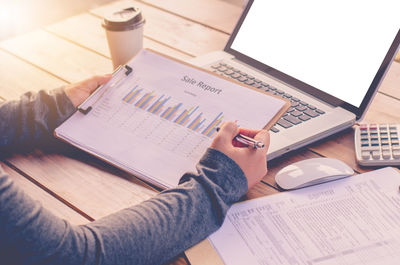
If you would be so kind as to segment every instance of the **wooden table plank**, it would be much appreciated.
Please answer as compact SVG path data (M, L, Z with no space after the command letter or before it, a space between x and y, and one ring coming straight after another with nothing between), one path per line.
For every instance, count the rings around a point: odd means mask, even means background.
M73 224L84 224L90 221L81 215L70 208L52 196L18 173L0 161L0 164L4 170L8 173L15 183L24 190L25 193L35 200L39 201L43 206L50 211L55 215L66 220L67 220Z
M191 55L196 56L215 50L222 50L228 39L228 34L222 33L183 18L174 15L161 10L139 2L137 1L119 1L91 10L90 12L101 17L110 12L116 10L132 6L139 7L143 12L146 22L144 30L144 35L149 38L155 40L168 46L173 47L181 51Z
M105 32L101 25L103 20L86 12L72 17L55 24L49 26L45 28L47 31L95 52L111 59ZM145 37L143 41L143 46L146 48L150 48L161 52L182 60L190 58L192 57L175 49L166 46Z
M110 59L110 54L106 38L105 32L101 25L102 21L101 19L88 13L84 13L77 15L48 26L44 29L56 35L87 48L100 54Z
M42 154L38 153L27 155L18 155L7 159L7 161L42 185L56 194L61 198L85 213L94 220L115 212L119 210L139 203L155 195L157 192L149 186L138 180L134 177L79 151L75 151L70 155L74 158L56 154Z
M227 34L231 34L242 12L243 8L223 1L207 0L197 1L199 0L187 0L183 1L179 0L142 0L140 1L158 8L196 22L206 26L223 32ZM218 13L218 16L214 15Z
M5 69L0 72L0 96L5 99L10 100L19 98L20 95L28 91L37 91L41 89L47 90L62 86L65 82L15 57L1 50L0 51L0 69Z
M21 58L65 81L70 82L76 82L97 74L103 74L112 72L112 65L110 60L67 41L62 39L42 30L38 30L21 36L0 42L0 47Z
M278 190L269 186L262 182L261 182L257 184L254 187L248 191L244 198L244 200L248 200L253 199L278 193Z

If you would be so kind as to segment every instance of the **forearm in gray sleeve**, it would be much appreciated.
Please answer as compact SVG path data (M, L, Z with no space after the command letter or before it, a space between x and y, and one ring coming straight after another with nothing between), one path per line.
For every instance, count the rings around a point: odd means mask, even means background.
M218 229L222 223L229 207L247 192L247 181L243 173L237 164L224 154L214 149L209 149L197 166L198 172L185 174L181 180L181 184L175 188L167 190L151 199L140 204L123 210L84 226L73 226L50 214L24 195L10 181L8 177L3 177L0 183L0 247L2 252L4 246L12 251L2 253L11 253L18 258L18 262L29 264L41 264L45 262L51 264L161 264L203 239Z

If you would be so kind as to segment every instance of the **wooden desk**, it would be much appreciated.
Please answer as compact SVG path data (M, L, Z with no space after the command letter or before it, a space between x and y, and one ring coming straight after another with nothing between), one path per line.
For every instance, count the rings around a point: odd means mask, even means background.
M0 100L16 99L21 93L30 90L49 89L80 80L96 74L108 73L112 71L112 66L104 32L100 25L102 15L110 8L130 4L142 9L146 20L144 46L148 47L181 59L185 59L223 48L241 12L241 8L216 0L188 0L184 1L172 0L143 0L139 1L121 1L97 8L30 33L0 42ZM80 224L97 219L126 207L136 204L156 194L158 191L134 177L110 166L82 152L61 150L56 152L38 152L10 157L0 162L6 170L32 197L37 199L57 215L76 224ZM349 129L341 133L279 158L269 163L269 172L262 182L248 192L247 199L273 194L277 192L273 176L282 167L299 160L314 157L329 157L342 159L360 173L369 170L356 165L353 147L353 130ZM394 62L365 119L372 122L400 122L400 64ZM177 264L187 264L182 254L171 262Z

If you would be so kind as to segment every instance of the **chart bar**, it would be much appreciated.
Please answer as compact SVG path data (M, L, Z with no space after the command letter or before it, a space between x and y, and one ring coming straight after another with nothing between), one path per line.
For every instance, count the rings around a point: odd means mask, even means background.
M174 121L175 123L179 123L187 114L189 112L186 108Z
M193 109L193 107L188 111L189 113L184 117L182 119L179 123L181 125L185 126L189 121L192 114L197 111L199 107L198 106Z
M194 129L198 124L199 123L200 123L202 112L188 125L188 127L189 129L194 130Z
M169 99L172 97L167 97L169 98L164 99L160 105L156 107L156 108L153 113L156 114L160 113L162 109L164 104L169 101Z
M124 96L122 100L126 102L128 102L133 95L138 86L137 84L133 89Z
M154 91L147 93L138 101L137 102L135 105L137 107L141 108L145 103L151 96Z
M160 103L161 105L161 101L164 96L163 94L162 96L161 96L149 107L148 111L152 113L153 113L158 106Z
M219 113L216 117L202 132L202 134L206 135L215 127L218 122L218 118L219 120L220 118L221 117L223 113L221 113L223 112Z
M170 107L169 107L162 113L161 117L163 118L167 118L166 117L170 112L171 110L172 112L172 108Z
M166 117L167 120L171 120L175 114L182 105L182 103L180 103L177 105L173 108L172 108L170 112Z

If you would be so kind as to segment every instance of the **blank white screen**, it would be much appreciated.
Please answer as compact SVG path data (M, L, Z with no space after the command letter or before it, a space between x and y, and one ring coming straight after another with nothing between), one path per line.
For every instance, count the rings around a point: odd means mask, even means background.
M310 0L255 0L231 47L235 50L244 54L353 105L359 107L399 28L400 0L338 0L332 1Z

